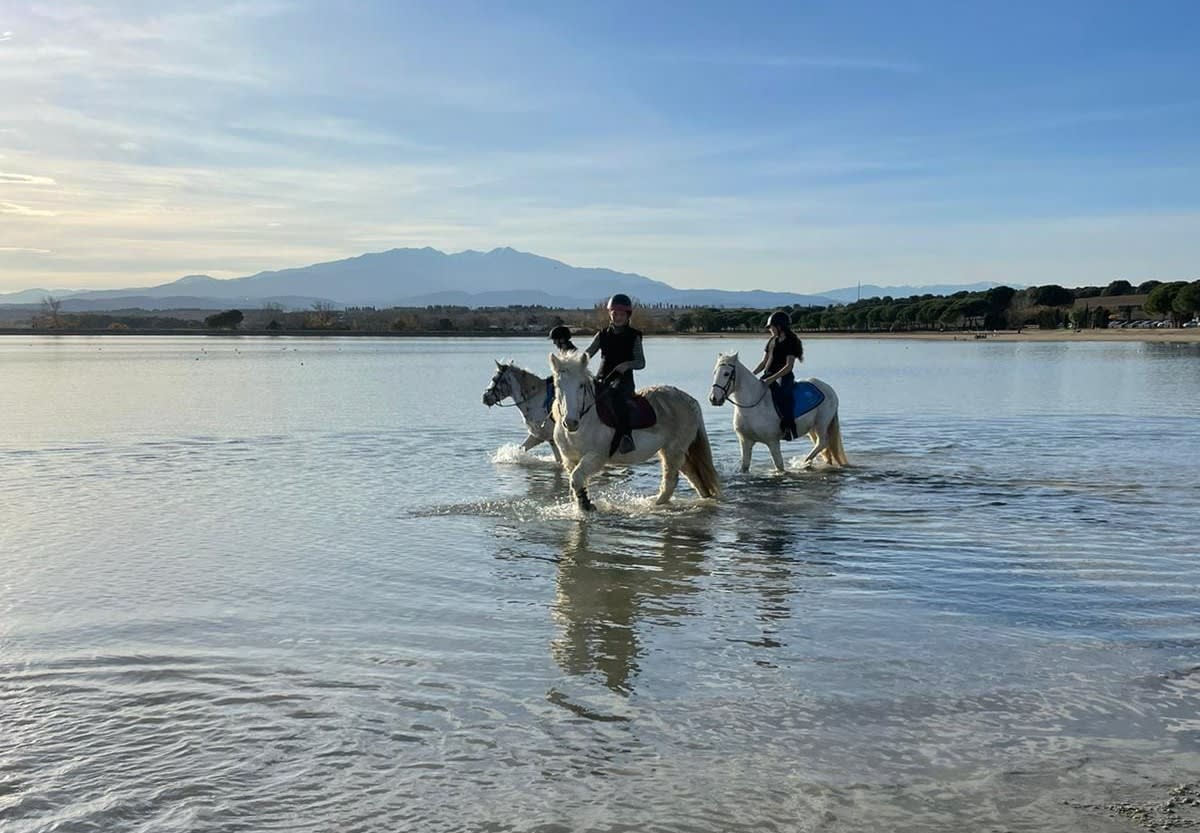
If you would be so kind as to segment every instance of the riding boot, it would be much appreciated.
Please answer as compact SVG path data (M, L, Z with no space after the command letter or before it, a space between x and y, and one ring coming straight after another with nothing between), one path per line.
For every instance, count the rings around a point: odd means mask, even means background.
M781 425L782 439L786 441L790 441L796 439L795 426L794 420L782 419L780 425Z

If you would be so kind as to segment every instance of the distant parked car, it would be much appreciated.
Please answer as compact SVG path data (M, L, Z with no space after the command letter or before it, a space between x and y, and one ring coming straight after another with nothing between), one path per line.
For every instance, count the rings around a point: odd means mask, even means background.
M1182 326L1185 328L1193 328L1200 327L1200 320L1195 319L1184 323Z

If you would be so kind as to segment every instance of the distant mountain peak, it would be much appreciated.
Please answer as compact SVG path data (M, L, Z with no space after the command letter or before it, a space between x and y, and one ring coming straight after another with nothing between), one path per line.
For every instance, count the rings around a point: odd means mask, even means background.
M453 303L473 306L554 304L569 308L590 308L617 291L629 294L640 303L654 305L737 307L774 307L790 305L828 305L830 298L781 292L717 290L681 290L643 275L595 267L575 267L559 260L502 246L483 252L469 250L449 254L428 246L421 248L396 248L302 266L263 271L247 277L220 279L205 275L189 275L160 286L83 292L79 295L90 304L106 303L117 309L122 298L136 297L140 303L183 296L236 305L286 301L303 306L317 300L343 306L422 306L432 303Z

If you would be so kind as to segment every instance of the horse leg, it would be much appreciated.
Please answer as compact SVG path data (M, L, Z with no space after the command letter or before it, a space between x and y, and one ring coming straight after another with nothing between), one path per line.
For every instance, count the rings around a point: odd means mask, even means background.
M741 452L741 460L740 469L743 474L749 471L754 441L754 440L743 434L738 434L738 438Z
M829 447L829 439L827 431L823 428L815 425L809 435L815 435L815 441L812 449L804 460L804 467L810 467L813 461L818 455Z
M605 462L604 458L597 454L592 453L583 456L571 471L571 484L572 492L580 508L586 511L591 511L595 509L595 505L591 502L587 489L587 482L591 475L600 470Z
M677 486L680 472L681 459L671 455L664 449L659 452L662 469L662 477L659 491L655 503L661 505L669 502Z
M770 453L774 464L777 471L781 472L785 471L785 467L780 445L780 438L765 441Z

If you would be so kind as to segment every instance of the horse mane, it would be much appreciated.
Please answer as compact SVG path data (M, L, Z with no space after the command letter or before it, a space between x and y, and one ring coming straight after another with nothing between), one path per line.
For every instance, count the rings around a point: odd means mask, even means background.
M582 351L576 351L558 356L560 366L568 366L568 371L581 375L586 379L594 382L594 375L587 365L587 354Z

